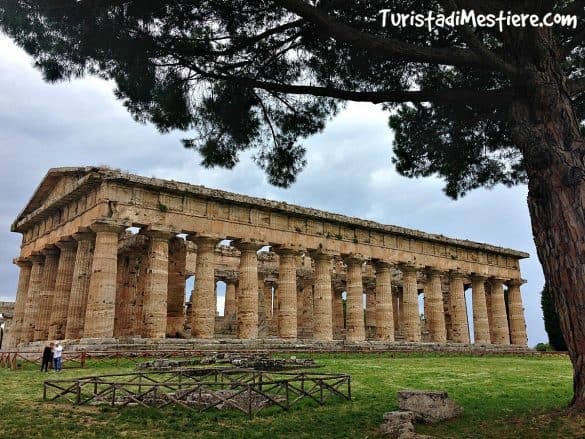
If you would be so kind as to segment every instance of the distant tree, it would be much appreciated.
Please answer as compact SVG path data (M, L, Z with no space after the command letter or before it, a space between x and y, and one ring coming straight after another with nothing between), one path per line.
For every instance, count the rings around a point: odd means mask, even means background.
M445 193L455 198L475 188L528 182L528 203L538 255L556 302L563 331L575 372L573 409L585 411L585 279L582 272L585 259L585 146L582 129L585 116L585 0L248 0L12 0L0 2L0 27L31 55L48 82L93 74L116 81L116 94L137 121L154 123L162 131L176 129L196 131L184 144L201 152L204 166L234 167L241 152L252 147L255 160L274 185L289 186L305 165L305 149L298 141L320 131L347 101L373 102L390 111L390 126L395 131L394 162L399 173L412 177L438 175L446 180ZM577 15L576 27L512 27L494 28L448 27L382 26L379 10L451 13L461 8L483 14L535 14L542 18L551 12Z
M557 351L566 351L567 347L564 340L560 325L560 319L555 307L553 295L545 283L545 286L541 294L541 306L543 313L545 328L548 335L550 345Z

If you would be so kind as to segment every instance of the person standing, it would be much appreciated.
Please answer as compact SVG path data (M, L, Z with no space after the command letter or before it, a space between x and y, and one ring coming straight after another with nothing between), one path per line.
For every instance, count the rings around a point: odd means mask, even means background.
M55 344L51 343L49 345L45 347L43 351L42 358L41 371L49 372L48 371L49 364L52 364L53 360L53 351L54 345Z
M56 372L60 372L62 367L62 354L63 348L60 344L59 342L56 342L53 352L54 369Z

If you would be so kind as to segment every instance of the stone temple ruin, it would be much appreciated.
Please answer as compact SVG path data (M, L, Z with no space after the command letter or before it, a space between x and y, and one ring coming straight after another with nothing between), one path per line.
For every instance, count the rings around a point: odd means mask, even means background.
M74 167L51 169L11 228L22 235L21 255L13 261L21 268L9 346L25 346L33 341L125 338L266 339L361 342L367 339L388 343L396 341L470 344L469 319L473 319L474 343L526 346L527 341L520 287L522 282L518 260L529 256L522 252L339 215L178 182L147 178L99 167ZM226 284L224 315L218 315L216 285L220 281ZM471 286L473 316L467 316L465 292ZM194 275L195 287L186 302L186 280ZM424 319L419 312L419 295L424 296ZM503 286L508 287L506 304Z

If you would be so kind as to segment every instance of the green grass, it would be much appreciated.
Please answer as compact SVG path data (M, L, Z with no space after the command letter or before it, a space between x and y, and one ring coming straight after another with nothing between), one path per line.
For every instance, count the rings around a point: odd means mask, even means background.
M42 401L42 383L44 379L58 377L52 373L44 374L27 367L18 371L0 369L0 437L88 437L101 438L118 437L181 438L186 437L257 438L289 437L294 438L324 438L328 437L351 438L375 437L384 412L397 409L396 391L408 388L446 390L452 398L465 408L462 418L434 426L417 426L417 431L439 437L473 438L478 437L510 438L555 437L583 437L585 433L585 417L567 418L560 410L566 406L571 396L572 369L567 357L473 357L449 355L336 354L311 356L325 367L319 370L352 374L352 402L335 401L323 407L303 405L288 412L272 410L249 420L245 415L227 411L198 414L178 408L160 410L139 408L75 407L67 403L46 403ZM86 370L76 369L64 370L58 378L133 371L131 363L116 365L112 363L90 364Z

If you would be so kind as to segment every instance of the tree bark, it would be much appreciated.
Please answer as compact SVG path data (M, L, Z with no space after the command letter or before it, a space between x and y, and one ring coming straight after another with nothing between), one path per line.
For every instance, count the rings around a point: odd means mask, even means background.
M575 411L585 411L585 319L583 315L585 308L585 219L584 215L585 197L585 145L566 85L566 80L549 39L543 38L532 47L531 64L527 69L527 76L521 80L525 83L516 88L521 91L518 100L512 105L511 114L513 138L523 154L529 181L528 204L537 251L548 284L552 291L574 371L574 395L570 407Z

